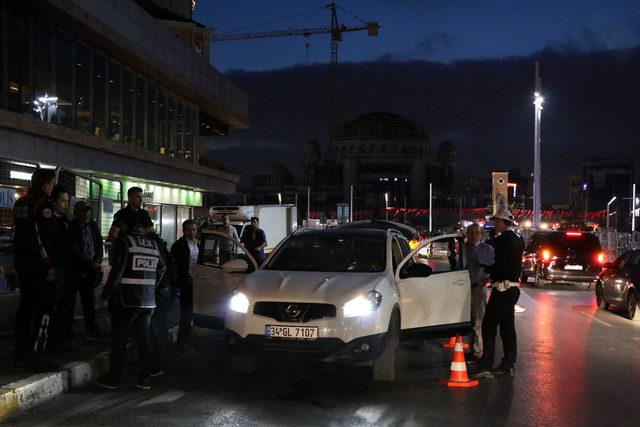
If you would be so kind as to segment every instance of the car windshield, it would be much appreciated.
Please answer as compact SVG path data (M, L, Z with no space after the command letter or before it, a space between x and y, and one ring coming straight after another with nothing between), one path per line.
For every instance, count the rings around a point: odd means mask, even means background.
M551 233L543 246L547 247L558 253L565 253L570 251L579 254L588 254L600 250L600 244L598 239L594 234L584 233L573 235L568 235L564 233Z
M382 236L341 236L333 234L322 235L316 234L310 235L301 234L290 238L272 256L265 269L270 270L339 272L380 272L385 270L386 262L386 238Z

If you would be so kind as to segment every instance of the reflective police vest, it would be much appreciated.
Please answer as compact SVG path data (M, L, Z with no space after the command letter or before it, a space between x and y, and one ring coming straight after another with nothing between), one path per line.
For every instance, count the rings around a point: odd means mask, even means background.
M157 279L157 268L160 256L159 250L155 241L141 234L132 234L125 238L128 248L129 254L127 264L120 283L120 289L121 303L124 307L147 308L155 308L156 304L155 295L155 291Z

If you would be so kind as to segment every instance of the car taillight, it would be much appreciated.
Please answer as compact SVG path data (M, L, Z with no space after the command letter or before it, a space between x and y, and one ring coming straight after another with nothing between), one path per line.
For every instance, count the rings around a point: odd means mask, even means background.
M602 265L605 261L605 254L601 252L597 254L597 262Z
M569 231L564 234L569 237L578 237L582 235L582 233L577 231Z
M551 257L551 255L550 251L546 250L543 250L542 252L542 256L544 261L549 261Z

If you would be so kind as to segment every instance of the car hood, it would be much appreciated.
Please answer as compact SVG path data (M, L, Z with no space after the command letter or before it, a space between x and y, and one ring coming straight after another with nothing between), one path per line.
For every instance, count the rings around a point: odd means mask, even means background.
M294 272L259 270L248 276L239 284L238 288L254 301L281 301L331 303L338 304L374 289L378 282L384 277L384 273L341 273L319 272Z

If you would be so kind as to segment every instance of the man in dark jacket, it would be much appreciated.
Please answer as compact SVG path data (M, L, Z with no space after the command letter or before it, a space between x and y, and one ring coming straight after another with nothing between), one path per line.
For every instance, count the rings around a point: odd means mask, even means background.
M14 265L18 276L20 289L20 299L15 322L15 361L17 366L24 366L34 371L42 371L51 368L36 353L46 347L47 330L55 296L55 285L56 273L53 255L54 248L53 225L53 210L50 199L55 173L49 169L37 169L32 176L31 185L27 194L16 201L13 208L14 232Z
M524 241L513 232L514 216L507 210L503 208L489 218L494 221L496 232L501 233L492 241L495 249L495 264L486 268L491 277L491 293L482 324L483 353L478 365L478 370L475 375L476 378L491 378L495 375L514 375L517 352L517 339L515 327L514 307L520 297L519 281L522 269L522 256L524 249ZM504 356L498 368L493 370L495 354L495 343L498 325L500 329L500 334L503 345Z
M115 244L113 265L103 291L101 298L108 302L112 320L112 343L109 372L97 382L100 387L117 390L123 367L129 330L133 329L141 362L141 371L134 387L148 390L151 386L150 377L153 358L150 337L150 320L156 304L155 295L157 286L165 271L165 265L155 241L144 234L144 229L138 224L119 234Z
M171 248L171 257L176 269L176 286L179 292L179 297L181 309L179 333L178 336L178 346L185 350L191 350L188 342L190 337L193 318L193 266L197 263L199 254L198 241L196 237L197 227L195 220L190 219L182 222L183 236L174 243Z
M87 339L100 339L100 332L95 320L95 288L100 285L102 277L103 241L97 224L91 217L92 209L91 205L84 201L78 201L74 206L74 218L70 226L72 261L72 266L69 279L70 287L69 297L67 301L67 310L72 317L76 299L76 293L80 296Z

